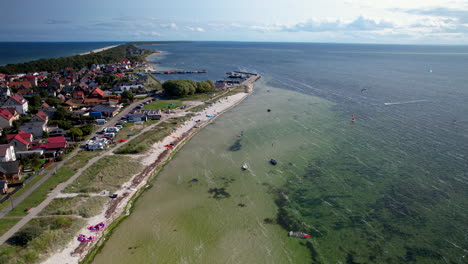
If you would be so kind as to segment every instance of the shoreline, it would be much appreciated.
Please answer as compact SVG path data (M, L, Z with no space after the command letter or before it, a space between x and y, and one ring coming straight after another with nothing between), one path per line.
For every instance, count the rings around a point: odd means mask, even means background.
M120 45L113 45L111 46L104 47L102 48L96 49L86 52L79 54L80 55L85 55L94 53L98 53L112 48L119 46Z
M159 172L186 143L195 135L220 115L233 108L243 101L252 92L252 85L249 85L250 91L246 92L242 92L226 97L218 101L184 123L169 135L160 141L155 143L145 154L129 156L138 159L145 167L142 172L135 175L118 190L119 198L111 201L105 205L102 211L97 215L87 219L86 226L93 225L104 220L108 226L102 233L91 233L85 226L76 234L95 235L97 239L91 243L80 243L75 238L62 249L49 257L42 263L89 263L100 250L105 243L106 238L112 234L114 228L116 228L123 219L131 213L132 205L145 190L149 182L155 178ZM163 146L172 142L177 146L173 149L167 149ZM202 120L198 123L196 120ZM205 117L209 115L213 117Z

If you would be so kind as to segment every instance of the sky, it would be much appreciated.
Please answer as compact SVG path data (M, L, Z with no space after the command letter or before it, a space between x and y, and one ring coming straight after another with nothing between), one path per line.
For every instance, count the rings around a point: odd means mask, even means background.
M401 44L441 44L468 45L468 0L286 0L238 0L234 1L216 0L124 0L82 0L78 1L56 0L14 0L2 2L0 20L0 41L158 41L171 40L220 41L311 42Z

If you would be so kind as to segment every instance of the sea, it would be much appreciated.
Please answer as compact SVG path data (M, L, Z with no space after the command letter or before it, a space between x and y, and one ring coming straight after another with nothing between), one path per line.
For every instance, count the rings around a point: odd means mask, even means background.
M150 58L156 69L207 70L204 74L154 75L164 81L169 79L222 80L231 70L262 74L252 94L234 108L218 117L193 137L158 173L95 257L94 263L468 263L468 46L367 45L362 44L303 43L193 42L142 46L162 52ZM299 231L312 235L306 239L289 237L288 231ZM244 163L249 165L249 171L240 170ZM268 162L273 158L279 162L276 166Z
M9 64L21 63L46 58L53 58L77 55L96 49L123 43L121 42L0 42L0 67Z
M253 93L237 107L222 115L191 139L159 173L142 196L135 204L130 215L117 228L95 259L94 263L310 263L468 263L468 245L468 57L468 46L368 45L364 44L206 42L144 46L162 52L150 59L157 69L208 70L207 74L154 75L163 81L169 79L220 80L226 76L226 72L241 71L261 74ZM299 231L312 235L307 240L287 236L289 231ZM249 165L249 171L239 169L244 162ZM276 166L269 164L271 157L279 161Z

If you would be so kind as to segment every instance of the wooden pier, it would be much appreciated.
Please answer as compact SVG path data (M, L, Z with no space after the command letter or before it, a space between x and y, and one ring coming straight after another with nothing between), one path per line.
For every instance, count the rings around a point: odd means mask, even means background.
M207 73L207 70L171 70L169 71L152 71L149 73L156 74L194 74Z

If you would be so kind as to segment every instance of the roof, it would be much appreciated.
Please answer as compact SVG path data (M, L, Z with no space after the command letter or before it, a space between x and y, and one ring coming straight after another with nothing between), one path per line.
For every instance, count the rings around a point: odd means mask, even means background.
M41 111L40 111L34 116L36 116L41 119L41 120L46 121L48 120L48 116L45 112Z
M29 88L31 87L31 83L27 81L20 81L16 82L9 82L8 85L11 86L18 86L23 85Z
M0 108L0 116L7 120L11 120L14 116L9 110L4 108Z
M41 106L45 107L49 108L47 107L51 107L45 102L41 104Z
M105 92L99 88L96 88L96 90L95 88L91 94L92 95L98 95L102 97L105 95Z
M17 134L11 134L7 135L7 141L9 142L14 139L25 145L29 145L31 143L30 140L32 136L32 134L24 131L21 131Z
M106 105L98 105L92 108L92 112L104 112L113 113L121 109L119 108L121 107L113 107Z
M19 171L19 166L20 164L18 160L14 161L6 162L0 162L0 172L2 172L4 174L17 174Z
M9 144L0 144L0 157L5 157L6 155L7 150L12 146Z
M10 97L10 98L17 102L17 103L22 105L26 103L27 102L22 96L18 94L15 94Z
M67 142L64 136L58 136L56 137L49 137L47 140L48 143L57 142L63 142L67 143Z

